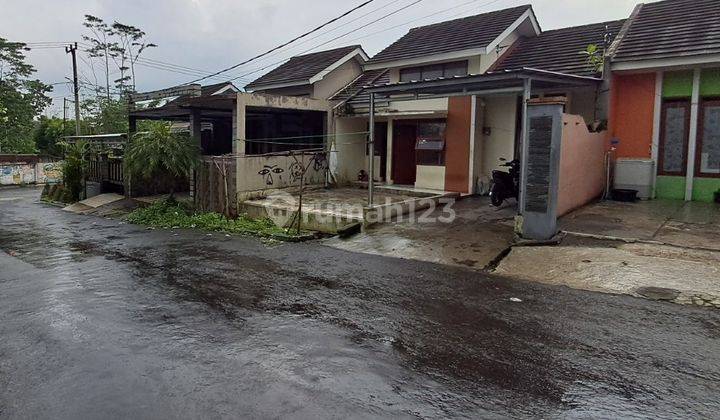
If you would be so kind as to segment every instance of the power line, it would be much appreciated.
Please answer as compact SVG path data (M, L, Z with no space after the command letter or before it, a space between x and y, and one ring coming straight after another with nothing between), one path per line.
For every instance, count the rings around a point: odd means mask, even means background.
M382 6L372 10L362 15L343 23L343 26L339 26L320 33L315 36L309 38L293 45L290 49L295 48L308 43L325 35L336 31L342 29L348 25L355 22L376 12L386 8L403 0L393 0L388 3ZM281 55L289 51L287 50L283 51L278 51L265 57L267 59Z
M254 57L214 73L210 75L187 82L186 84L196 83L203 80L229 71L265 56L286 46L300 39L304 38L317 31L339 20L357 10L371 3L376 0L367 0L362 3L337 17L332 19L313 29L282 44Z
M473 3L476 3L481 0L472 0L467 2L459 4L455 6L440 10L424 16L417 18L411 20L398 25L393 26L368 34L353 39L347 42L352 42L372 36L389 31L390 30L402 27L428 18L437 16L438 14L442 14L447 12ZM486 3L476 6L479 7L484 7L504 0L493 0ZM466 10L462 12L449 17L451 18L462 15L470 11L471 10Z
M350 34L358 31L380 21L398 13L410 7L423 1L424 0L416 0L411 3L404 6L363 25L340 35L304 51L297 55L302 55L346 36ZM271 64L263 68L247 73L241 75L230 80L233 81L254 73L284 62L287 60L283 60Z
M427 15L407 21L401 24L392 26L384 29L355 38L354 38L346 43L350 43L394 29L405 26L409 24L442 14L473 3L476 3L481 0L472 0L448 8L442 9ZM238 77L239 78L243 78L248 75L256 73L286 61L282 61L273 63L261 68L255 69ZM493 0L477 6L478 7L485 7L504 0ZM468 13L471 10L465 10L465 11L451 16L450 18ZM235 78L230 80L232 81L236 80ZM314 47L316 48L325 44ZM334 39L329 41L336 40Z

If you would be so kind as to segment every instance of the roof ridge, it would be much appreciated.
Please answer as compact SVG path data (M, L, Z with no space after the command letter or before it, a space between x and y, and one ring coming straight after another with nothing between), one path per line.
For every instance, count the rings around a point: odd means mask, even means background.
M621 19L617 19L599 22L585 24L554 29L550 29L542 32L541 35L553 32L564 31L562 30L578 29L593 26L614 23L618 23L623 22L627 20L627 18L623 18Z
M354 44L356 45L350 45L342 47L333 48L331 49L313 52L310 53L293 56L290 59L310 56L316 54L331 52L338 51L340 50L353 48L354 49L361 48L363 47L359 44Z
M532 9L532 4L526 4L513 7L490 11L473 15L463 17L434 23L432 24L425 25L411 28L409 31L413 31L419 29L427 28L440 25L443 25L469 19L476 18L480 16L484 16L516 9Z

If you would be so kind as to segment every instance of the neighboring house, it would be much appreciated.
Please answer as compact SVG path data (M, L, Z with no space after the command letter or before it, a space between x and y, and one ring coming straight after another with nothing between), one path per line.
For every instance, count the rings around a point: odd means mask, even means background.
M359 45L350 46L293 57L287 62L245 86L246 91L251 92L279 95L308 97L316 99L327 99L341 88L357 78L362 72L362 65L368 60L368 56Z
M612 41L624 22L617 21L544 32L539 28L532 6L527 5L411 29L409 33L369 60L362 75L329 99L337 101L335 127L339 166L338 179L356 180L358 172L368 168L365 146L354 133L368 131L368 96L362 86L399 85L421 81L471 78L475 75L508 75L530 71L576 78L588 82L574 88L546 86L533 87L534 98L553 97L566 102L566 112L583 116L588 124L604 118L603 107L598 107L598 75L581 53L589 45ZM375 154L376 180L388 183L463 193L482 193L488 190L492 170L498 168L501 158L511 159L517 156L521 132L521 107L522 91L515 88L474 95L409 100L401 95L377 99L376 105L376 135ZM436 136L441 141L425 141Z
M652 159L656 164L655 195L659 198L712 201L714 192L720 190L720 2L716 0L668 0L638 5L610 51L612 75L612 92L610 126L611 135L617 140L618 157Z

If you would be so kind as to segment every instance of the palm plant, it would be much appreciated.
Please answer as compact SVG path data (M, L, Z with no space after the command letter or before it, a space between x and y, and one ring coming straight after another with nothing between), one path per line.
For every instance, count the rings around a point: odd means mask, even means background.
M191 171L196 168L199 162L200 151L199 146L187 133L178 133L172 132L170 123L159 123L152 126L148 131L138 133L133 136L132 141L125 153L126 172L132 177L136 176L146 180L164 173L169 174L177 178L188 176ZM175 190L171 188L170 197L172 198Z

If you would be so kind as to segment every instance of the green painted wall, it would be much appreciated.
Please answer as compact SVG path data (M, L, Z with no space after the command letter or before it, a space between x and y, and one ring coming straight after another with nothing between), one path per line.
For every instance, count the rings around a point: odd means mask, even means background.
M671 176L658 176L656 186L656 197L663 199L674 199L685 200L685 189L686 185L685 181L685 177Z
M720 96L720 68L713 69L706 69L702 71L701 75L700 92L701 96Z
M693 181L693 201L714 202L714 192L720 190L720 178L701 178L695 177Z
M683 98L692 96L693 75L693 71L684 71L680 72L665 72L663 76L663 98L671 99L672 98Z

